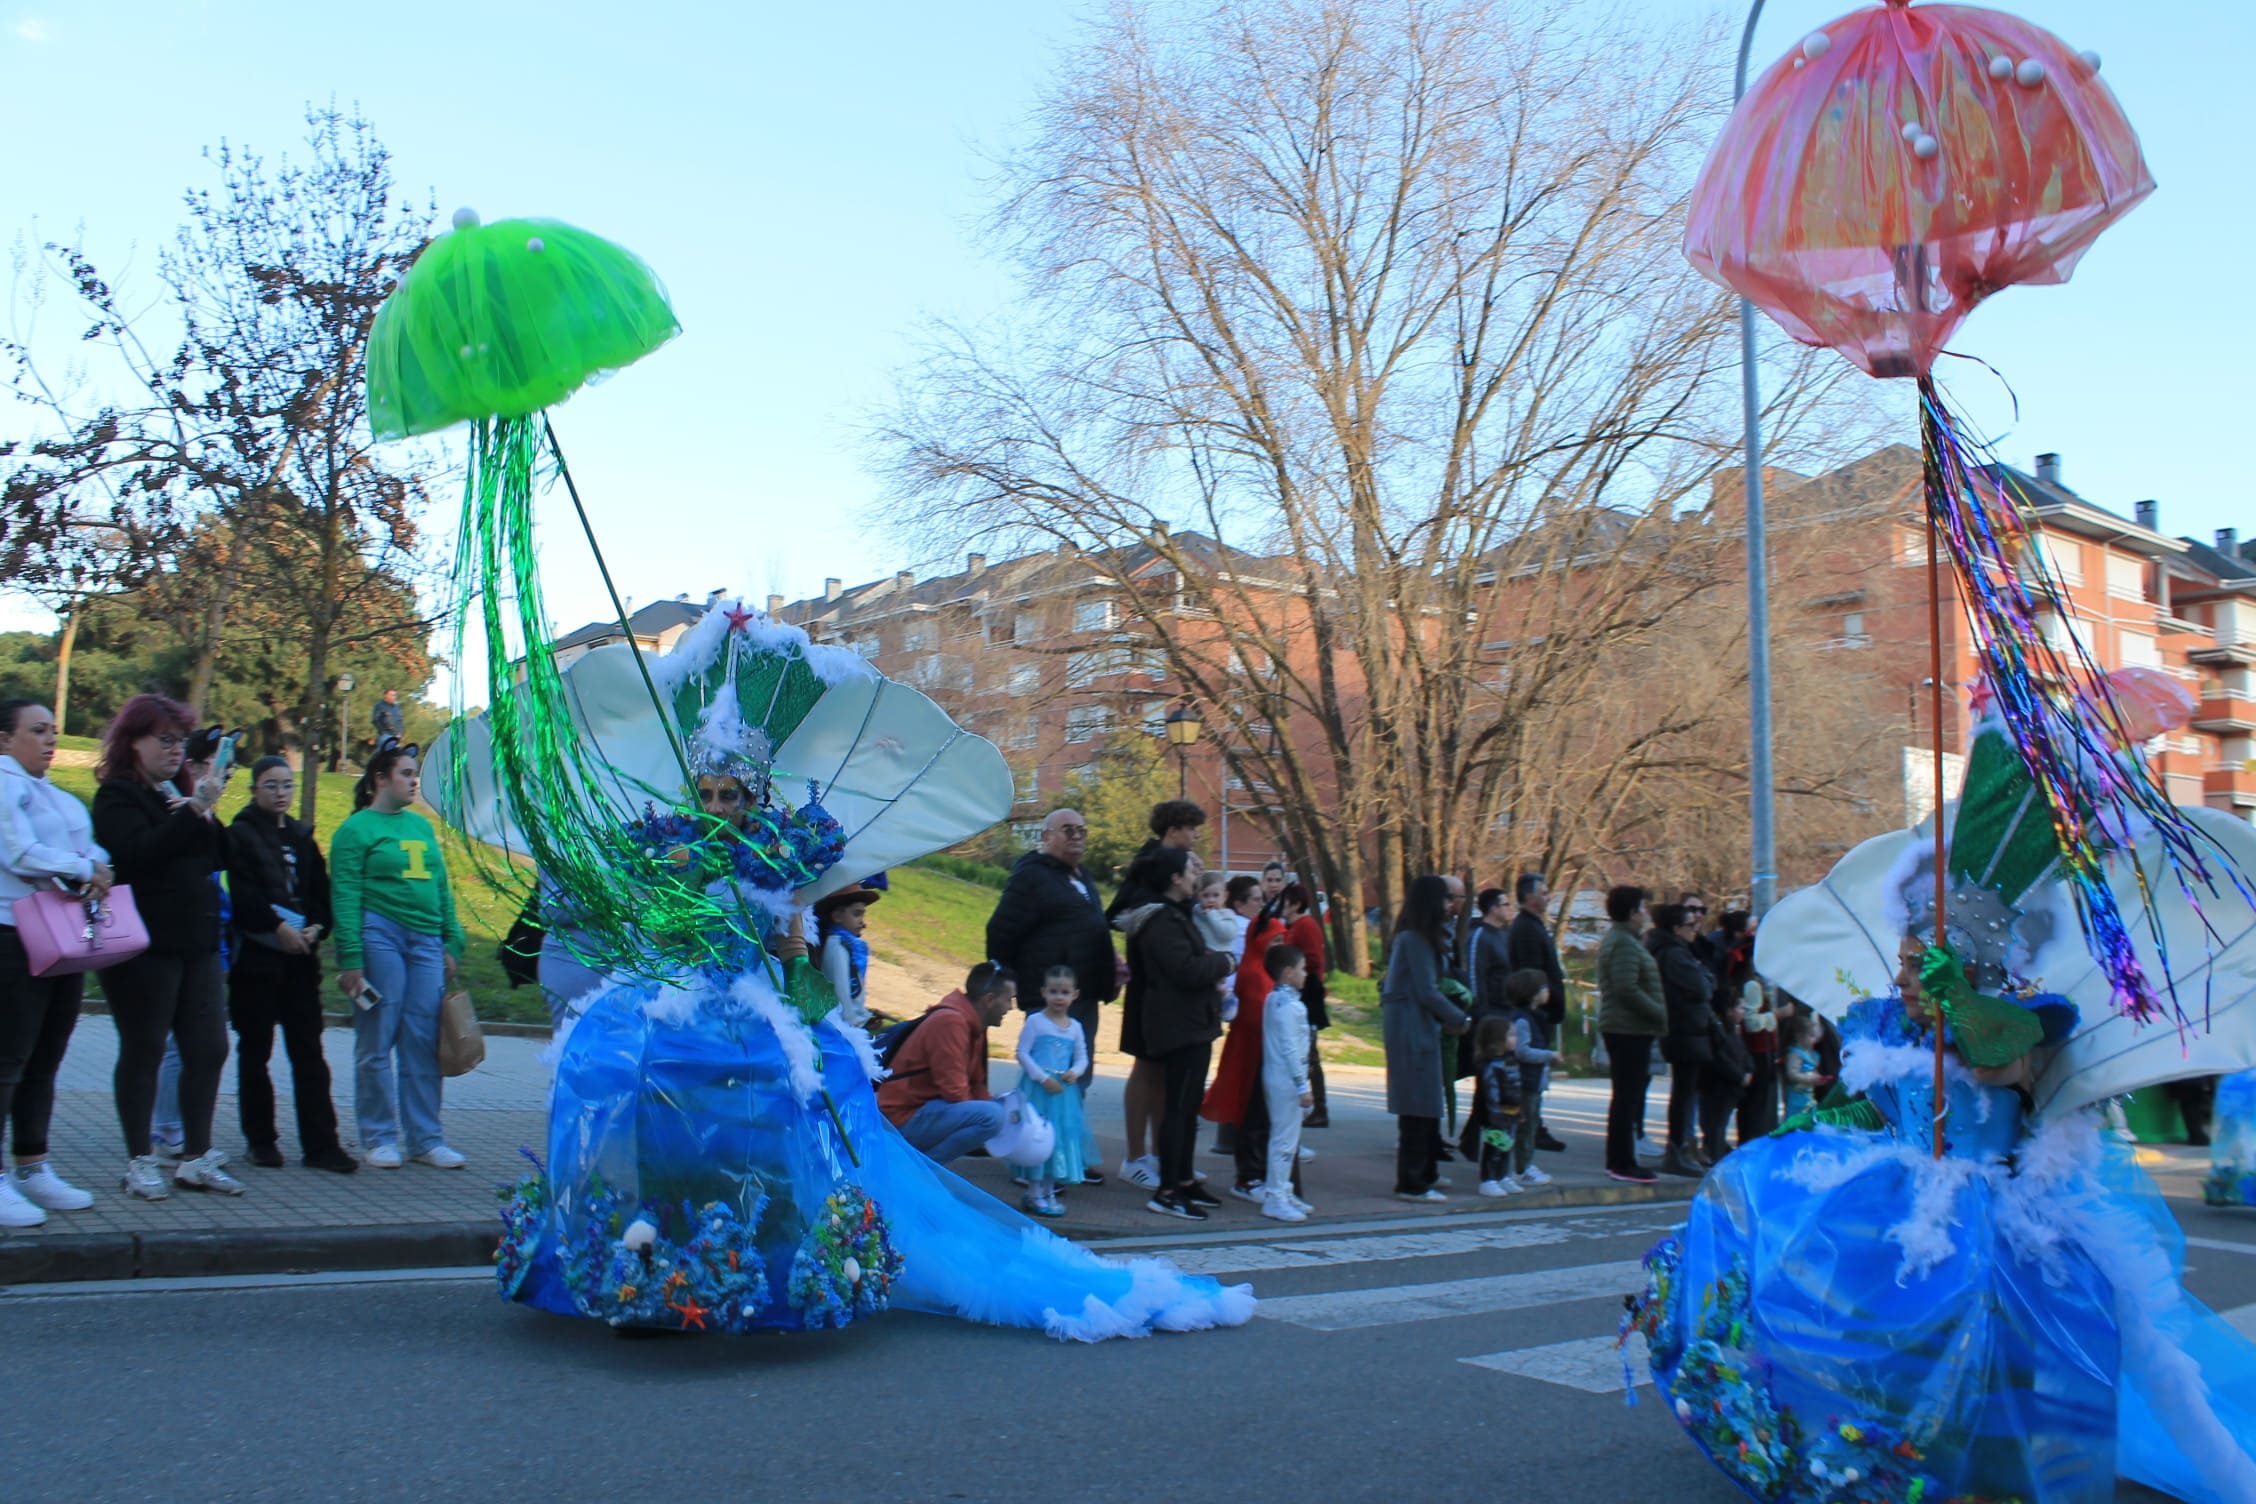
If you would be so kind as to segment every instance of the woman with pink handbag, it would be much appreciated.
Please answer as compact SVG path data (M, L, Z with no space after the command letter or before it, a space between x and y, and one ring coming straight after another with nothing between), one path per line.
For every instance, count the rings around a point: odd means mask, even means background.
M138 695L127 701L104 734L93 811L96 835L113 856L119 881L132 885L149 940L148 951L103 973L103 983L120 1043L112 1085L129 1158L122 1182L129 1196L164 1200L172 1186L240 1196L245 1188L224 1169L225 1155L211 1144L212 1117L228 1051L220 942L219 892L212 875L224 867L227 836L212 812L225 785L222 774L207 775L186 798L170 785L182 765L193 720L188 707L160 695ZM177 1042L181 1057L180 1098L185 1144L169 1182L153 1153L150 1129L167 1035Z
M55 718L47 707L25 699L0 699L0 1117L11 1121L15 1170L0 1180L0 1227L40 1226L50 1211L80 1210L92 1205L93 1195L63 1180L46 1161L46 1149L57 1075L80 1010L83 977L77 973L35 976L15 925L14 906L62 880L98 897L108 893L114 877L84 804L46 779L58 739Z

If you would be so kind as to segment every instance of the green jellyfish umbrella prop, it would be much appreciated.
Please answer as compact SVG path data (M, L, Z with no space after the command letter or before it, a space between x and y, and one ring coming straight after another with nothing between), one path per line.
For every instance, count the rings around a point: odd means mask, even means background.
M562 900L579 912L587 936L612 956L642 955L658 966L712 961L741 916L706 891L697 872L654 856L619 820L598 754L573 730L535 567L533 512L537 475L544 470L563 480L592 549L595 542L546 411L589 383L639 360L679 333L680 326L653 272L638 257L610 241L551 219L508 219L485 225L467 208L421 254L377 315L366 362L371 425L378 439L399 439L469 425L469 462L455 574L456 663L467 667L466 629L474 611L483 630L489 702L481 741L492 750L490 776L516 812L514 854L530 859ZM432 772L442 806L459 803L466 760L441 756ZM657 721L672 726L654 686L648 686ZM683 783L692 782L679 741L673 747ZM651 787L648 797L671 805L676 790Z

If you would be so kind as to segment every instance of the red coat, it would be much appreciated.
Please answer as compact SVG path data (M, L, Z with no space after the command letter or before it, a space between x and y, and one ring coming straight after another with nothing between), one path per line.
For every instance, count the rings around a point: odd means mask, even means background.
M1238 1005L1235 1019L1230 1026L1215 1079L1205 1092L1201 1116L1216 1123L1238 1123L1252 1098L1259 1093L1263 1051L1262 1023L1267 997L1274 987L1263 960L1269 946L1284 938L1284 929L1276 918L1256 919L1247 936L1244 955L1236 974L1235 989Z

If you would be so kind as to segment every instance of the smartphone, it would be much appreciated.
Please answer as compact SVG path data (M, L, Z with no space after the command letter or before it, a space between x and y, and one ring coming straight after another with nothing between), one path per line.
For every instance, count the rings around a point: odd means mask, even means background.
M213 774L223 782L227 779L232 768L237 742L242 734L240 730L223 735L220 739L213 760Z
M365 982L354 998L355 1005L362 1010L372 1010L382 1002L382 996L373 986Z

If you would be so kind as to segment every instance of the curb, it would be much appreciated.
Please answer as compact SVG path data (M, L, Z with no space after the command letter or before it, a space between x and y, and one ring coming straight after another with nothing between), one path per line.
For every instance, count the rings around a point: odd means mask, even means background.
M491 1263L499 1234L498 1221L365 1226L250 1229L209 1232L121 1233L23 1239L0 1243L0 1287L83 1281L126 1281L149 1278L305 1273L401 1268L469 1267Z
M499 1234L498 1220L364 1226L250 1229L209 1232L116 1233L36 1238L0 1242L0 1288L61 1282L130 1281L135 1279L312 1273L410 1268L478 1267L491 1264ZM1575 1187L1527 1193L1503 1200L1465 1196L1447 1210L1427 1214L1438 1227L1456 1216L1504 1209L1537 1211L1690 1201L1699 1183L1685 1180L1681 1185ZM1084 1241L1137 1236L1146 1224L1106 1225L1066 1218L1045 1225ZM1291 1224L1293 1236L1352 1231L1361 1223L1398 1219L1403 1213L1386 1211ZM1203 1224L1208 1233L1242 1225L1249 1234L1269 1233L1272 1225L1257 1218L1246 1223Z

